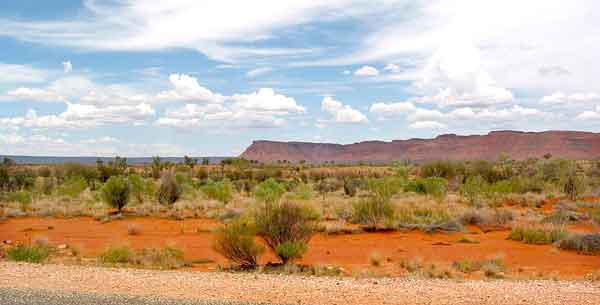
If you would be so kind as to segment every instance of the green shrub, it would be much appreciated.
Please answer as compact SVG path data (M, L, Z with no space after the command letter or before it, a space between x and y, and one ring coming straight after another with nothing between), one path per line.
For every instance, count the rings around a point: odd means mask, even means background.
M538 228L520 227L516 227L511 230L511 232L507 238L510 240L521 241L527 244L534 244L538 245L547 244L551 244L567 238L570 235L567 231L561 228Z
M121 211L124 206L128 203L131 191L131 187L127 179L121 176L111 176L104 185L101 190L101 197L104 202L111 207L115 208Z
M160 185L157 193L158 203L165 205L171 205L175 203L181 197L182 193L182 187L177 181L172 173L168 172L162 176Z
M57 188L57 193L62 196L67 196L73 198L77 197L87 188L87 184L86 180L82 177L78 176L74 176L69 178L64 182Z
M99 259L100 262L106 264L119 264L132 263L134 258L134 252L129 247L125 246L120 246L116 247L110 247L100 254Z
M487 182L480 176L474 176L468 178L465 183L461 186L459 190L462 196L467 199L470 204L476 206L481 205L481 200L485 193L486 189L488 186Z
M301 258L307 250L307 243L303 241L286 241L276 247L275 251L278 257L280 257L284 262L293 260Z
M273 205L268 205L264 208L256 212L255 219L258 235L262 237L269 248L275 252L284 264L295 257L280 256L276 249L287 242L307 244L316 231L316 227L314 223L314 218L315 212L310 208L296 204L285 202L284 203Z
M128 180L130 187L131 194L137 203L142 203L144 200L144 198L148 192L147 188L147 184L145 180L139 175L135 174L128 176Z
M375 228L391 220L394 215L394 209L391 203L388 201L377 200L375 196L367 198L361 199L353 204L352 218L353 222L364 225L370 228Z
M293 198L300 200L309 200L313 198L313 192L312 188L309 184L305 183L299 183L293 193Z
M396 213L397 225L402 228L411 229L420 229L429 233L439 230L444 231L461 231L463 228L460 222L454 218L446 206L436 204L434 205L423 205L409 204L398 207Z
M443 178L432 176L434 177L422 178L418 178L412 181L409 181L405 188L406 191L413 192L418 194L422 194L429 195L433 197L437 200L441 200L445 197L447 190L447 181Z
M585 187L586 187L585 183L582 178L572 174L566 177L563 186L563 191L567 196L570 200L575 201L581 194L585 192Z
M214 240L213 249L217 252L222 255L234 264L244 269L251 268L255 268L258 264L258 256L264 252L264 248L256 243L254 239L255 229L250 225L238 220L228 224L216 232Z
M45 245L30 245L22 244L16 246L9 249L6 254L9 260L20 262L41 263L47 260L51 253L51 248Z
M226 203L230 201L233 197L233 185L228 179L224 179L216 182L210 180L204 185L199 189L210 199L217 200Z
M274 179L273 178L269 178L256 186L254 193L257 200L265 203L272 204L278 202L286 191L285 187Z
M370 179L367 183L367 189L372 197L376 200L382 202L386 202L390 200L394 195L398 193L403 189L404 185L404 180L400 178L394 177L384 177L386 178L374 179Z

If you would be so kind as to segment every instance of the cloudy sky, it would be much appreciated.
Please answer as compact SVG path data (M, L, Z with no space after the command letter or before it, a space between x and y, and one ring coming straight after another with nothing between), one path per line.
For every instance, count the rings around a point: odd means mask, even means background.
M79 1L71 0L24 0L0 2L0 154L129 156L236 155L256 139L348 143L366 140L384 140L430 137L445 133L480 134L502 129L533 131L562 129L600 131L600 64L596 63L600 52L600 2L595 0L461 1L412 0L319 1L305 0L270 1L136 0Z

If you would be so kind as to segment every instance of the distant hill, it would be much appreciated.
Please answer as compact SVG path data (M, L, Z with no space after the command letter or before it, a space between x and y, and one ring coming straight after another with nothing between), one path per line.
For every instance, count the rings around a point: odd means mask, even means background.
M115 158L103 157L68 157L46 156L24 156L4 155L0 155L0 159L7 157L19 164L60 164L72 162L72 163L91 164L95 164L98 159L102 160L106 162L114 159ZM127 158L127 163L131 165L140 165L150 163L152 162L152 157L136 157L132 158ZM212 164L217 164L228 157L195 157L200 164L204 158L208 158L211 165ZM183 157L161 157L161 161L167 161L175 163L179 163L183 162Z
M368 141L345 145L324 143L263 141L255 141L239 156L247 159L263 162L271 162L279 160L315 162L335 161L340 162L409 160L414 161L447 160L495 160L502 154L506 154L511 158L520 160L530 157L541 157L549 153L556 157L560 157L572 159L596 159L600 157L600 133L565 131L527 132L511 131L493 131L486 135L479 135L461 136L453 134L445 134L432 139L421 139L395 140L390 142L378 141Z

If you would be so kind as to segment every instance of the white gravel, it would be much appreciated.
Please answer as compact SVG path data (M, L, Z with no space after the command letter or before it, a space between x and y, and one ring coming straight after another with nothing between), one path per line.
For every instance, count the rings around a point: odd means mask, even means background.
M288 276L257 274L166 271L159 271L54 265L39 265L5 262L0 262L0 288L39 289L57 292L79 292L101 294L120 294L134 296L157 297L208 300L233 300L285 304L335 304L342 305L375 304L536 304L542 305L557 304L600 304L600 284L590 282L542 281L508 281L504 280L482 281L433 280L400 278L370 279Z

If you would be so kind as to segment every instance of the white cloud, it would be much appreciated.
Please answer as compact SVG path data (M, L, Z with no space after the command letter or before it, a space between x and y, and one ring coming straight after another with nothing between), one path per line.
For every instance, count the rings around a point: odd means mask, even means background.
M106 50L157 50L175 48L186 48L200 51L211 58L226 61L232 61L255 56L266 57L304 54L313 50L300 48L254 47L253 42L272 38L276 30L304 24L316 20L331 20L360 15L367 15L371 12L388 9L392 3L382 3L378 6L363 2L346 0L337 0L324 2L305 0L289 2L262 0L249 2L245 1L227 0L209 3L193 0L163 1L147 0L102 2L84 1L85 10L77 17L62 21L25 21L6 19L0 21L0 35L7 35L26 41L80 48Z
M0 83L37 83L45 81L49 73L43 70L37 69L27 65L8 64L0 62Z
M188 104L183 107L170 110L167 111L164 116L157 120L156 124L160 126L168 126L182 128L197 128L210 127L218 129L245 128L266 128L279 127L285 125L286 118L305 113L306 109L296 103L293 98L277 93L272 88L261 88L258 91L246 94L236 94L230 97L224 97L224 103L217 103L201 105L192 104Z
M370 108L370 112L385 115L403 114L415 112L416 108L414 104L410 102L399 102L397 103L392 103L388 104L384 103L376 103L372 104Z
M322 109L332 115L334 122L339 123L345 123L349 124L364 123L368 122L368 118L359 111L352 108L351 106L342 104L341 102L337 101L330 97L326 97L322 100L321 107Z
M36 111L32 109L24 116L8 117L0 118L0 125L4 128L18 128L22 127L27 128L53 129L82 128L89 128L113 124L122 124L139 125L144 124L149 119L155 116L156 112L150 105L142 103L134 106L116 106L98 107L93 105L77 104L67 103L67 109L63 112L57 115L38 115Z
M105 137L86 139L81 141L82 144L94 145L95 144L105 144L120 143L121 141L116 138L108 136L103 136Z
M560 104L579 103L583 103L595 101L600 101L600 94L592 93L576 93L569 95L559 91L550 95L542 97L541 103L546 104Z
M248 71L246 74L246 76L251 78L266 74L270 73L273 69L270 67L260 67L262 68L258 68Z
M448 127L444 124L434 121L418 121L411 123L408 128L419 129L444 129Z
M600 106L597 106L594 112L589 110L584 111L577 116L577 119L586 120L600 120Z
M345 75L350 75L352 72L349 70L344 70L343 73Z
M390 63L392 64L388 64L384 67L384 71L387 71L391 73L399 73L401 70L400 66L396 64Z
M177 100L192 102L215 103L219 103L223 102L223 96L214 93L208 89L199 85L197 79L191 76L183 74L172 74L168 77L170 82L174 88L173 90L163 91L157 94L157 99L160 100L179 101Z
M379 71L375 68L371 66L362 66L361 68L357 69L354 73L355 76L375 76L379 75Z
M63 68L63 72L65 73L69 73L73 70L73 66L71 62L69 61L64 61L66 62L62 62Z
M44 89L33 88L19 87L19 88L12 90L7 93L7 96L14 99L31 101L52 102L61 102L65 101L65 98L61 96L57 93L53 91Z

